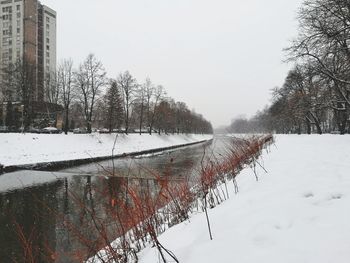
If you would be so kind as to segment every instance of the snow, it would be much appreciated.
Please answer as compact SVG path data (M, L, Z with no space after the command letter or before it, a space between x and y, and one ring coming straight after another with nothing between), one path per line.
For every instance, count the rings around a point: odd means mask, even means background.
M5 166L35 164L39 163L70 160L83 159L94 157L102 157L111 155L116 134L101 134L97 133L89 134L36 134L4 133L0 133L0 164ZM212 135L197 135L193 134L185 135L160 135L156 134L150 135L128 134L130 135L118 134L114 155L143 151L151 149L163 148L178 145L187 144L200 141L212 139Z
M238 175L239 193L234 195L232 186L231 198L219 206L209 211L209 215L213 234L213 241L209 240L205 217L203 213L193 215L190 220L170 228L158 238L163 245L174 253L181 263L244 262L279 263L312 262L323 263L330 262L345 263L350 262L350 161L350 136L328 135L276 135L276 147L272 145L270 153L264 152L263 157L264 167L268 170L268 175L260 168L259 173L259 181L256 183L252 169L246 168ZM148 247L142 251L139 256L142 263L151 263L160 262L158 253L155 248Z
M62 173L54 172L56 173L37 171L24 170L20 171L14 172L4 174L0 176L0 193L12 191L19 189L22 189L27 187L31 187L57 181L58 180L66 177L70 177L71 175L67 173Z
M54 127L47 127L42 130L53 131L57 131L58 129Z

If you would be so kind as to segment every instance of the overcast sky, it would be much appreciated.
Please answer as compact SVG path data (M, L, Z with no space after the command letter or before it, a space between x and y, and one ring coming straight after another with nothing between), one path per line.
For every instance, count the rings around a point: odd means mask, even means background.
M288 46L290 39L295 36L297 28L296 11L302 0L41 0L42 3L56 10L58 14L58 60L71 57L78 65L90 52L94 53L104 64L110 77L115 77L119 72L128 70L142 83L147 76L156 84L162 84L170 96L176 100L186 102L190 108L202 114L216 126L229 124L233 117L243 114L249 117L270 102L270 88L282 85L287 72L291 66L283 63L284 56L282 49Z

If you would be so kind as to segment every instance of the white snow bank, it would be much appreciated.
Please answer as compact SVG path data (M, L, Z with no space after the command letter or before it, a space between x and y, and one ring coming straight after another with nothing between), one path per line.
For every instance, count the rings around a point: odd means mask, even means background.
M324 263L329 262L345 263L350 262L350 148L350 136L325 135L299 136L295 135L276 136L276 147L271 147L272 152L263 156L265 167L268 171L268 175L259 169L260 179L257 183L252 172L249 168L242 171L238 177L239 193L235 197L232 192L230 199L209 212L214 239L210 242L204 214L197 214L188 221L173 227L160 236L160 242L174 253L181 263L207 263L218 262L222 263L239 262L281 263L310 262ZM148 247L140 253L140 263L151 263L158 262L159 256L155 248Z
M108 156L112 154L113 145L116 134L71 134L67 135L61 134L30 134L2 133L0 136L0 164L5 166L31 164L48 162L83 159L93 157L99 157ZM197 135L193 134L187 135L146 135L132 134L126 135L118 134L116 147L113 155L143 151L151 149L161 148L185 144L212 139L212 135Z
M49 172L35 171L24 170L20 171L14 172L3 174L5 175L0 175L0 193L7 192L28 187L31 187L56 181L65 177L71 176L70 174L60 173L54 172L56 173Z

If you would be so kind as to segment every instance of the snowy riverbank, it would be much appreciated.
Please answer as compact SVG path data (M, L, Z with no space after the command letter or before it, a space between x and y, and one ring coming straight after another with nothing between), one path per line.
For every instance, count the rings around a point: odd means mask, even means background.
M219 206L209 211L214 240L209 240L204 213L193 215L190 220L172 227L159 237L160 242L174 253L181 263L242 262L267 262L271 263L278 262L290 263L299 262L331 262L344 263L349 262L350 256L350 183L349 173L350 169L350 136L324 135L299 136L295 135L276 135L276 147L272 146L269 154L263 153L264 165L268 172L266 175L262 169L258 170L260 181L256 182L252 171L248 167L242 171L237 178L240 192L236 195L231 192L231 198ZM159 255L155 248L148 247L140 253L140 263L151 263L158 262Z
M116 134L71 134L67 135L61 134L36 134L0 133L0 164L5 166L28 165L39 163L56 162L62 161L102 157L111 155ZM199 135L195 134L185 135L145 135L133 134L125 135L119 134L116 143L114 155L120 155L149 150L193 143L212 139L212 135Z

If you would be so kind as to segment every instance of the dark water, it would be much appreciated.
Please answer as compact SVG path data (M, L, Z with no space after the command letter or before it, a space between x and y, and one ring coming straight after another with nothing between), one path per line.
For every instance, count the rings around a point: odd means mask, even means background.
M76 239L77 234L83 233L84 238L94 239L94 234L89 232L89 226L92 222L86 207L101 217L106 216L103 212L105 207L110 202L110 198L115 192L123 194L122 185L129 184L136 188L141 192L145 190L155 192L159 189L154 177L161 176L169 176L174 184L188 178L194 178L203 158L203 154L209 156L214 153L218 158L223 150L224 140L217 139L211 144L194 146L155 156L140 158L129 158L86 165L67 169L53 173L30 171L7 174L0 176L0 262L25 262L24 257L29 257L26 251L31 251L35 257L35 262L79 262L82 257L87 257L91 252L79 249L83 246ZM114 236L108 237L113 241ZM70 230L66 229L68 223Z

